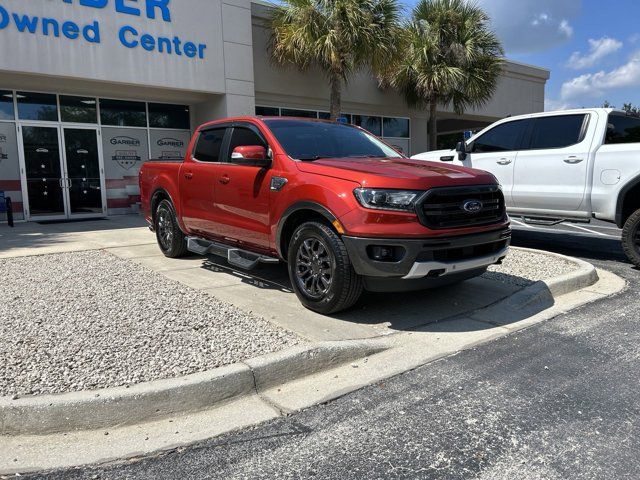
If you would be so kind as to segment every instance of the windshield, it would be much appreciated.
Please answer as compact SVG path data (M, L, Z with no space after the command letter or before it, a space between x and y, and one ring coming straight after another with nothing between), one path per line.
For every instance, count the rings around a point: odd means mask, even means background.
M264 121L290 157L301 160L313 160L323 158L356 158L381 157L402 158L400 154L369 133L355 127L343 124L292 119L291 120L272 119Z

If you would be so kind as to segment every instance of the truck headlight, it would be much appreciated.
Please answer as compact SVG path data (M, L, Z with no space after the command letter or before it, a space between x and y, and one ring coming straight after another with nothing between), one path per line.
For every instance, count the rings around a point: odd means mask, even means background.
M369 188L358 188L354 190L354 195L361 205L367 208L383 210L406 211L414 211L414 203L417 198L422 192L418 191L408 190L373 189Z

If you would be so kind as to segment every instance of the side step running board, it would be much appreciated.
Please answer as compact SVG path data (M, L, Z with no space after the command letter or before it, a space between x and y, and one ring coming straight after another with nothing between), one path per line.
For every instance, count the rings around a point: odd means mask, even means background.
M196 237L187 237L187 249L192 252L201 255L212 254L226 258L229 264L246 270L250 270L254 268L260 263L279 263L279 259L236 248L219 243Z
M551 226L557 225L566 221L565 219L560 219L540 218L524 217L520 217L523 219L524 223L532 225Z

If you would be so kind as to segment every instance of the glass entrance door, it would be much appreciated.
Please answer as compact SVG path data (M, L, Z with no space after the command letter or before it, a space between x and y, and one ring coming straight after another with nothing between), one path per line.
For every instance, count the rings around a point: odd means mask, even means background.
M65 186L60 146L59 129L56 127L22 126L22 135L29 209L29 216L41 219L57 218L66 216L65 201Z
M71 128L63 127L64 147L66 171L69 216L73 217L78 216L99 216L103 214L103 193L102 189L100 159L97 134L96 129Z
M29 220L51 220L81 217L99 217L105 214L105 198L97 128L21 125L27 192Z

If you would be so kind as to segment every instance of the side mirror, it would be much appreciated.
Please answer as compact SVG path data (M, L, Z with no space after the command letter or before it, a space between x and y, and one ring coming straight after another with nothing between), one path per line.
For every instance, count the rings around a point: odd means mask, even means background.
M461 162L462 161L466 159L469 152L468 151L467 146L465 142L458 142L456 146L456 151L458 154L458 158Z
M248 146L239 146L235 147L231 155L231 159L236 163L244 165L253 166L264 168L269 167L272 163L270 158L268 157L267 150L264 146L254 145Z

